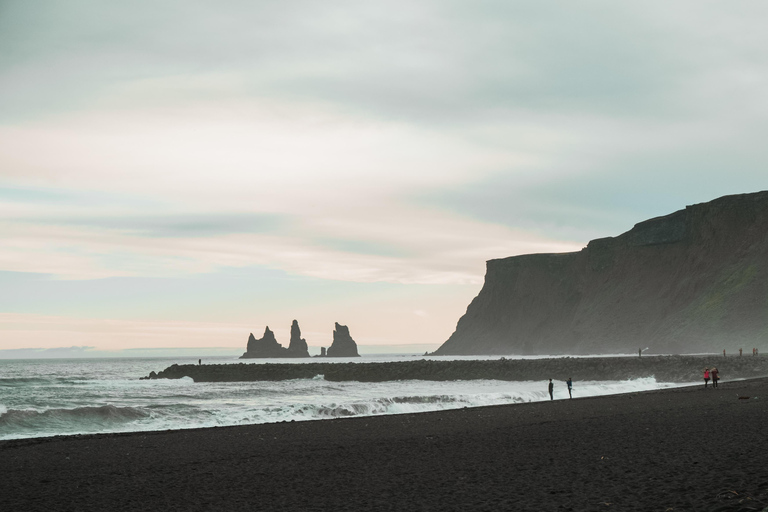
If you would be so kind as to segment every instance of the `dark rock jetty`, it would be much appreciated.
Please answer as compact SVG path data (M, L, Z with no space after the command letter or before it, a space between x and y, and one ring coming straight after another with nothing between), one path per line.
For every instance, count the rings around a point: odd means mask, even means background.
M347 381L376 382L406 380L421 380L442 381L488 379L511 381L538 381L547 379L564 380L571 376L575 381L594 380L622 380L652 377L661 382L693 382L703 379L703 368L717 366L722 380L768 376L768 358L749 356L738 357L708 356L676 356L615 357L523 359L474 360L447 361L431 359L399 362L270 364L173 365L158 373L153 372L143 379L174 379L189 377L198 382L270 381L294 379L309 379L321 375L326 381Z

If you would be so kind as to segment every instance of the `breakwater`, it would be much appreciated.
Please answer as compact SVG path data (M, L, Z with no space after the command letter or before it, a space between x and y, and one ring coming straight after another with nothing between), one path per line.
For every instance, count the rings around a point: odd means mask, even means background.
M198 382L272 381L296 379L310 379L320 375L327 381L344 381L377 382L407 380L443 381L489 379L508 381L535 381L549 379L564 380L571 376L576 381L592 380L622 380L653 377L660 382L689 382L701 380L704 367L717 366L723 380L768 376L768 358L751 356L727 357L714 355L710 356L659 356L571 358L472 360L437 360L431 359L395 362L347 363L302 363L292 364L248 363L217 365L173 365L159 372L153 372L141 379L175 379L189 377Z

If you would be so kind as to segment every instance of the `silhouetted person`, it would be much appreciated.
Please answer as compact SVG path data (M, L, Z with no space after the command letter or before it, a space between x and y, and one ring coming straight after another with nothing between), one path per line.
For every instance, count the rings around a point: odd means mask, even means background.
M201 365L201 359L199 359L198 362L199 365Z
M719 372L716 367L713 367L710 373L711 373L713 388L718 388Z
M726 351L727 350L723 349L723 356L726 357Z
M553 389L554 387L552 379L549 379L548 390L550 397L551 400L553 400Z
M739 348L739 354L741 358L742 355L742 348Z
M707 388L709 380L710 380L710 372L709 368L705 368L704 373L705 390Z
M572 379L570 376L569 378L566 382L569 395L569 398L573 399L572 398Z
M642 355L642 348L639 348L638 353L639 357L643 356Z

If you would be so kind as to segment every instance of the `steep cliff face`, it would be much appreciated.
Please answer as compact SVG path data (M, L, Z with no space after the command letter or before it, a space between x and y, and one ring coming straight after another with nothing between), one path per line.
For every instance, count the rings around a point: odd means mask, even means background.
M488 261L485 284L458 323L455 333L437 350L435 354L563 354L636 352L641 347L657 353L719 352L768 347L768 191L751 194L727 196L664 216L642 222L618 237L592 240L585 249L575 253L526 255Z

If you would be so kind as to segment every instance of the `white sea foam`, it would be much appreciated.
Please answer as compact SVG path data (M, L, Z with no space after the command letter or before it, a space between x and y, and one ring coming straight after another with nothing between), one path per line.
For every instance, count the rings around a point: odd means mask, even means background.
M38 362L27 365L22 361L1 361L3 404L0 408L0 439L47 436L62 434L159 430L290 421L299 421L370 415L409 413L548 400L547 382L511 382L487 380L452 381L447 382L407 381L372 383L350 382L327 382L320 375L310 379L269 382L194 383L190 378L175 380L138 380L139 376L169 365L157 360L110 360ZM625 381L591 381L574 383L574 398L672 387L676 385L645 378ZM567 389L563 381L555 384L555 399L568 399Z

